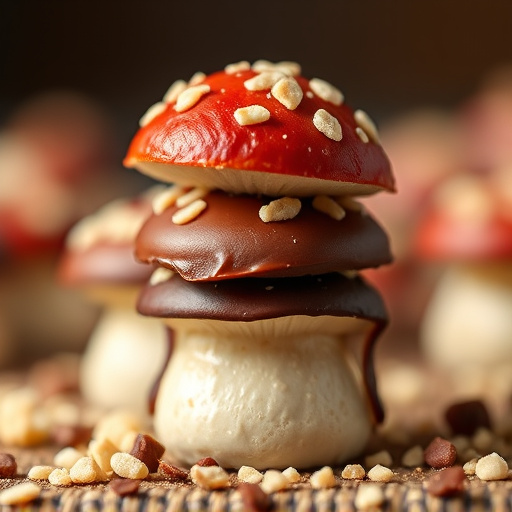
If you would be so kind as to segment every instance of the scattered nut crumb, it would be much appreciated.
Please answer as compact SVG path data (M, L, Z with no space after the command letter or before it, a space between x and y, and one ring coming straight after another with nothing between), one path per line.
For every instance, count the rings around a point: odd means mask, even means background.
M282 104L288 109L292 110L296 109L302 100L303 96L303 92L297 81L292 77L284 77L274 84L271 90L272 95Z
M0 491L0 504L9 506L12 505L22 505L30 502L38 498L41 492L41 489L38 485L31 482L25 482Z
M42 465L36 465L31 468L27 474L27 478L31 480L48 480L50 474L56 468L52 466Z
M158 116L166 110L167 104L163 102L157 102L148 108L148 109L139 120L139 126L142 127L146 126Z
M234 117L238 124L242 126L262 123L266 121L270 118L270 112L264 107L260 105L250 105L252 106L242 107L237 109L234 113Z
M356 132L356 133L362 142L366 144L370 142L370 140L368 136L364 130L361 127L357 126L355 130Z
M165 94L163 98L163 103L174 103L177 99L180 94L188 87L187 82L183 80L177 80L173 82Z
M73 447L66 447L56 453L53 459L54 466L70 469L79 459L83 457L83 453Z
M98 464L94 460L91 456L84 456L77 461L69 471L70 478L74 483L81 484L107 481L108 479L106 473L102 471Z
M346 213L342 206L332 198L328 196L323 195L319 195L314 197L312 204L313 208L331 217L336 220L341 220L345 217Z
M365 467L372 467L378 464L380 464L387 467L392 466L392 458L390 453L386 450L381 450L381 451L365 456Z
M300 75L301 71L301 66L297 62L289 61L284 61L273 63L267 60L261 59L262 60L255 61L252 66L252 69L257 72L272 71L279 71L287 75L292 76L296 76Z
M277 71L266 71L253 77L249 79L244 82L244 86L247 90L254 91L266 90L270 89L281 79L286 76L286 75L281 72Z
M228 74L233 74L251 69L251 66L249 62L244 60L239 62L226 65L224 69L227 75Z
M105 439L108 439L120 452L123 439L128 432L139 432L143 430L143 426L139 417L133 413L121 410L114 410L102 416L100 420L96 424L93 431L93 438L98 441Z
M354 112L354 118L357 124L375 144L380 144L380 139L376 125L366 112L360 109L359 109Z
M264 222L274 222L288 220L297 216L301 208L301 203L300 199L288 197L284 197L273 201L272 201L267 205L262 206L259 211L259 217Z
M394 474L392 470L384 466L378 464L369 470L367 475L370 480L378 482L388 482L392 480L394 476Z
M287 478L290 483L296 483L300 481L301 477L299 472L293 467L288 467L288 468L282 471L283 475Z
M172 221L174 224L181 225L187 224L197 218L207 207L207 203L202 199L196 199L196 200L184 207L176 211L172 216Z
M200 466L196 464L190 469L190 475L193 482L200 487L207 490L224 488L229 486L229 474L222 468L216 465L208 466Z
M68 469L64 468L56 468L48 475L48 480L50 484L58 486L71 486L73 482L72 481Z
M330 488L336 485L336 480L332 468L329 466L325 466L319 470L315 472L311 475L310 480L311 486L315 489Z
M143 479L147 477L149 473L147 466L140 460L126 452L116 452L111 458L110 464L114 472L120 477L134 479Z
M195 106L204 95L210 92L210 86L206 84L199 85L194 85L189 87L183 91L178 95L174 109L178 112L182 112L186 111Z
M476 464L475 471L476 476L482 480L488 481L495 480L500 480L508 478L508 474L509 470L507 462L499 455L495 452L490 454L479 459Z
M344 101L344 97L341 91L327 81L318 78L314 78L309 81L309 85L313 93L325 101L329 102L337 106L341 105Z
M267 470L264 474L263 479L260 485L263 491L268 494L282 490L289 486L289 482L287 478L281 471L275 470Z
M323 109L320 109L315 112L313 119L313 123L316 128L322 133L329 138L335 141L342 141L342 129L338 119Z
M177 199L185 193L185 189L178 185L173 185L155 196L152 201L152 207L153 211L156 215L160 215L162 213L167 209L175 204Z
M342 478L347 479L362 480L366 475L365 470L362 465L358 464L348 464L343 469L341 474Z
M209 192L209 189L202 187L196 187L178 197L177 198L175 203L178 208L182 208L189 205L196 200L204 198Z
M174 272L164 267L157 267L153 272L149 280L149 284L152 286L156 286L156 285L167 281L174 276Z
M207 75L203 72L199 71L195 73L194 73L190 79L188 83L189 86L195 86L201 83L205 80L206 76Z
M263 478L263 474L259 471L252 467L248 466L241 466L238 472L238 479L242 482L257 484L261 482Z
M473 458L464 464L463 468L466 475L472 476L475 475L476 471L476 467L478 460L478 458Z

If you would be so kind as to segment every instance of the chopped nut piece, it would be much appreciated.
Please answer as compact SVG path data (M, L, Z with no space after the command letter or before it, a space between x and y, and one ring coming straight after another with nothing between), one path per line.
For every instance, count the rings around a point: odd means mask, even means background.
M54 457L53 462L56 466L65 468L70 469L79 459L83 457L83 453L79 451L73 447L66 447L56 453Z
M112 455L110 463L112 468L117 475L124 478L137 479L143 479L147 477L149 473L147 466L141 461L129 453L119 452Z
M81 484L105 481L108 480L107 475L101 469L91 456L85 456L78 460L69 471L70 476L73 483Z
M370 140L368 136L364 130L360 127L358 125L355 130L357 135L358 135L362 142L366 144L370 142Z
M329 138L335 141L342 141L342 129L338 119L323 109L320 109L315 112L313 119L313 123L316 128L322 133Z
M15 475L17 470L17 464L15 459L13 455L6 453L0 453L0 478L9 478Z
M143 127L147 125L159 115L165 111L167 107L167 104L163 102L157 102L148 108L148 109L140 119L139 122L139 127Z
M425 461L424 456L424 452L423 448L419 445L415 445L407 450L402 457L402 464L406 467L415 467L422 466Z
M342 478L347 479L354 479L361 480L365 477L366 473L363 467L359 464L350 464L346 465L341 474Z
M31 480L48 480L49 476L56 467L44 465L36 465L31 468L27 474L27 478Z
M287 478L290 483L294 483L299 482L301 478L300 474L296 469L292 467L288 467L288 468L282 471L283 475Z
M324 195L318 195L313 199L312 206L317 210L328 215L336 220L341 220L345 217L346 213L342 206L332 198Z
M195 187L186 193L179 196L176 200L176 205L179 209L189 205L195 200L204 198L209 192L209 189L202 187Z
M174 224L181 225L188 223L192 221L200 215L207 207L207 203L201 199L197 199L190 204L183 208L175 212L172 217L172 221Z
M341 196L336 198L336 200L340 205L343 209L356 212L364 212L365 208L363 204L349 196Z
M461 466L453 466L434 473L426 482L426 488L428 493L434 496L442 497L445 496L450 496L462 492L464 488L464 482L468 480L463 469Z
M383 504L385 500L385 496L383 490L380 485L376 484L361 484L358 488L355 498L354 502L356 509L366 510L375 508L379 507Z
M236 489L240 492L243 504L243 510L249 512L265 512L273 509L273 504L271 498L263 491L259 485L245 482L239 485Z
M284 77L274 84L271 90L272 95L282 104L288 109L292 110L296 109L302 100L303 96L303 92L297 81L292 77Z
M249 79L244 82L244 87L248 90L253 91L268 90L272 88L279 80L286 76L286 75L279 71L266 71Z
M188 87L187 82L183 80L177 80L173 82L165 94L163 98L163 103L174 103L177 99L180 94Z
M388 482L392 480L394 476L394 474L392 470L384 466L378 464L371 468L368 472L368 478L373 481L380 482Z
M263 478L263 474L254 468L249 466L242 466L238 472L238 479L242 482L257 484L261 482Z
M174 274L174 272L164 267L159 267L155 269L150 277L149 282L150 285L154 286L163 282L165 282L172 278Z
M375 144L380 144L380 140L377 128L375 124L365 111L359 109L354 112L354 118L357 124L367 135Z
M140 418L136 415L132 413L120 410L116 410L104 415L97 423L93 432L93 438L98 441L105 439L108 439L119 450L126 433L131 431L140 432L143 428Z
M117 495L122 496L126 496L135 494L138 492L140 485L140 480L127 479L121 478L116 478L111 480L109 486Z
M365 456L365 467L372 467L378 464L388 467L392 465L392 458L390 454L387 450L383 450L370 455Z
M219 466L218 462L214 459L211 457L206 457L201 459L196 462L196 465L203 467L215 466Z
M177 467L178 466L171 465L163 461L160 461L159 468L159 472L172 479L181 480L187 480L189 475L188 476L188 472Z
M238 108L234 113L235 120L242 126L249 125L258 124L267 121L270 117L270 113L265 107L258 105L250 105L252 106Z
M495 480L500 480L508 478L508 474L509 470L507 462L499 455L495 452L490 454L479 459L476 465L475 470L476 476L482 480L488 481Z
M457 457L457 453L454 445L447 440L440 437L436 437L432 441L425 449L424 454L425 462L430 466L437 469L443 468L451 466L455 463Z
M196 464L190 469L190 475L193 482L200 487L208 490L224 488L229 486L229 474L222 468L218 466L200 466Z
M297 216L301 208L301 201L296 198L284 197L279 199L272 201L267 205L262 206L259 211L259 217L264 222L272 222L288 220Z
M474 458L465 463L463 467L465 474L470 476L475 475L476 471L476 467L478 460L478 458Z
M234 74L241 71L245 71L250 69L251 67L250 63L247 61L241 61L237 63L228 64L230 65L225 66L225 70L226 74Z
M195 106L204 95L210 92L210 86L206 84L192 86L181 92L177 98L174 108L177 112L183 112Z
M262 60L257 61L253 63L252 68L254 71L259 72L277 70L291 76L298 76L301 72L301 68L299 64L295 62L289 61L282 61L277 63L273 63L267 60Z
M319 470L315 472L311 475L310 480L311 486L315 489L330 488L336 485L336 480L332 468L328 466L325 466Z
M88 451L100 468L104 473L108 474L113 471L110 462L112 456L118 451L112 442L107 439L103 439L101 440L91 440L88 447Z
M133 448L129 453L146 464L150 473L154 473L158 470L161 458L165 451L165 447L149 434L139 434L136 439Z
M154 197L152 201L152 207L153 211L156 215L160 215L162 213L168 208L174 205L177 199L184 194L185 190L184 188L178 185L175 185L168 188Z
M309 83L310 87L315 94L322 99L335 105L338 106L342 104L344 100L344 97L341 91L327 81L317 78L312 78Z
M69 486L73 483L70 476L68 469L64 468L56 468L49 474L48 479L49 483L53 485L60 486Z
M188 83L189 86L195 86L203 82L206 77L206 74L200 71L194 73L190 79Z
M282 490L289 486L289 482L285 475L281 471L273 470L267 470L264 475L261 484L260 484L263 491L268 494Z
M31 482L25 482L0 491L0 504L9 506L16 505L21 505L32 501L39 497L41 490L39 486Z

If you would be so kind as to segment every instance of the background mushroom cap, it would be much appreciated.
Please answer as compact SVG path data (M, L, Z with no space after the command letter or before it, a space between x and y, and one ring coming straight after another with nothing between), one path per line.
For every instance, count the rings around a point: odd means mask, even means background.
M243 83L259 74L251 68L235 73L217 72L205 77L199 84L209 88L192 107L178 113L173 102L162 102L157 108L158 113L138 130L131 143L124 161L126 165L160 180L188 185L201 185L233 192L262 193L273 196L284 195L313 195L317 193L332 193L370 194L383 189L394 190L394 181L389 162L373 130L359 127L352 109L343 102L337 105L320 97L312 90L310 81L300 75L294 77L303 93L302 101L292 111L275 98L268 87L262 90L248 90ZM312 118L320 108L336 118L341 126L342 140L333 140L317 129ZM253 105L264 107L270 114L269 120L249 125L240 125L235 118L235 110ZM367 143L357 133L365 130Z

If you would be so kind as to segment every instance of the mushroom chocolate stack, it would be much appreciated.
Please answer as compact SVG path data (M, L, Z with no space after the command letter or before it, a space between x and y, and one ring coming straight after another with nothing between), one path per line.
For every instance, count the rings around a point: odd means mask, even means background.
M297 63L236 63L210 75L196 74L190 82L176 81L162 100L148 110L128 150L124 164L173 185L153 201L154 214L145 222L136 240L137 258L159 266L138 298L138 310L144 315L160 317L175 330L175 347L156 396L154 423L157 435L176 459L187 464L209 455L225 467L252 466L258 468L308 467L338 463L361 452L375 423L383 418L376 390L372 359L374 341L388 320L381 297L356 274L358 270L391 262L387 235L352 197L395 188L392 173L373 123L363 111L351 111L339 90L321 79L304 79ZM356 335L366 338L352 354L344 340Z

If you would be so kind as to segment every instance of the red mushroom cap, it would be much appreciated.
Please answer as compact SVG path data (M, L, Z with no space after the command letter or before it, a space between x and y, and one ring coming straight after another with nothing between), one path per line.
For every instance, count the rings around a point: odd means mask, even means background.
M362 110L356 113L344 103L342 93L325 82L315 79L311 81L301 76L282 75L283 96L298 99L298 105L284 106L279 88L264 87L260 90L249 90L245 82L261 74L253 69L244 69L236 72L220 71L205 77L197 87L198 98L190 107L178 112L175 101L157 103L141 121L141 127L131 142L124 164L160 180L191 186L200 185L236 193L260 193L272 196L287 195L304 196L318 194L369 194L382 190L394 191L394 180L389 161L378 141L378 135L372 122ZM239 109L257 105L264 114L255 124L245 124L234 114ZM333 122L333 133L318 117L313 120L318 110L327 124ZM319 91L318 83L328 91L337 93L334 98ZM190 93L190 89L182 94L180 102Z

